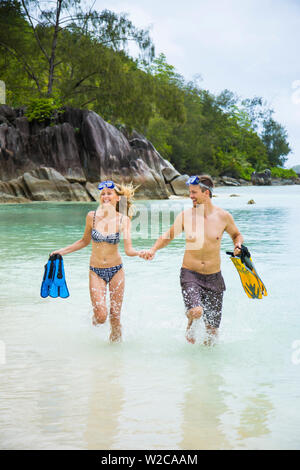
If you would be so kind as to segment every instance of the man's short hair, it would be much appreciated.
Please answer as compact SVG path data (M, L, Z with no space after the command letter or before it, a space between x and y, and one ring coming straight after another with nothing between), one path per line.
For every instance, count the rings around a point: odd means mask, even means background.
M200 183L202 183L206 186L212 189L214 188L214 183L211 177L212 176L206 175L198 175L198 177L200 181ZM200 187L202 191L203 192L207 189L203 187L202 188L200 184ZM210 197L211 199L212 197L212 191L213 190L209 191Z

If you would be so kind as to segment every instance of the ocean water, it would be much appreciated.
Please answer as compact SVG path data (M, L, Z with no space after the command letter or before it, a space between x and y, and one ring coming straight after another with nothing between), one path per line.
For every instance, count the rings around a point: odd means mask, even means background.
M82 203L34 203L26 205L0 205L0 449L295 449L300 449L300 307L299 271L300 261L300 186L268 187L217 188L213 202L231 212L251 252L254 263L268 290L268 296L260 300L247 299L237 273L226 252L233 244L226 233L222 242L222 271L227 287L218 342L214 347L203 346L204 326L199 322L196 345L191 345L185 341L186 320L179 282L179 274L184 248L184 240L180 237L160 251L151 262L123 256L126 279L125 297L122 312L123 340L122 344L109 344L109 324L92 327L88 282L90 247L64 257L67 283L71 294L68 299L40 298L40 288L44 267L50 251L70 244L82 236L86 213L98 205ZM133 222L133 245L138 248L151 247L154 237L167 228L174 215L192 204L187 198L165 201L137 201L137 217ZM246 204L252 198L257 204Z

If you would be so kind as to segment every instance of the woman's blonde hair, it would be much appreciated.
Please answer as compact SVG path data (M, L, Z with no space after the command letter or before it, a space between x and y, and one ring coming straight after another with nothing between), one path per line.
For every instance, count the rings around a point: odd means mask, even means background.
M129 217L130 219L134 216L135 211L133 203L134 199L134 194L137 189L139 185L134 187L132 182L128 184L115 184L114 190L115 190L118 196L121 196L120 202L118 202L116 208L117 212L119 212L123 213Z

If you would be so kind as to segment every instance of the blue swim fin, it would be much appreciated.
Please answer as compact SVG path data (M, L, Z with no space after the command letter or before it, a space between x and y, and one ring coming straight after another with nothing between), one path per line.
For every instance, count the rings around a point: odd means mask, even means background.
M54 266L54 271L53 280L49 290L49 295L54 298L60 297L62 298L66 298L70 296L68 289L65 278L64 265L62 256L58 254L55 255Z
M44 274L41 286L41 289L40 294L42 298L44 298L48 297L50 287L53 281L54 271L54 265L55 255L53 255L49 257L49 259L44 268Z

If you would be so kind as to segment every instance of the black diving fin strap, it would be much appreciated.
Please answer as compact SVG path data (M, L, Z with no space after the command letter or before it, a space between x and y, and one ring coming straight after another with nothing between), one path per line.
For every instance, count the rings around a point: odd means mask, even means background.
M250 270L253 270L254 267L252 262L251 261L251 255L248 249L245 245L242 244L241 247L241 252L236 257L240 258L243 264L247 266ZM234 252L226 251L226 255L227 254L231 256L234 257Z
M251 255L248 249L245 245L241 245L241 253L238 255L237 256L241 258L243 262L243 258L247 257L250 258L251 256ZM234 252L228 251L226 251L226 255L227 254L231 256L234 256Z

